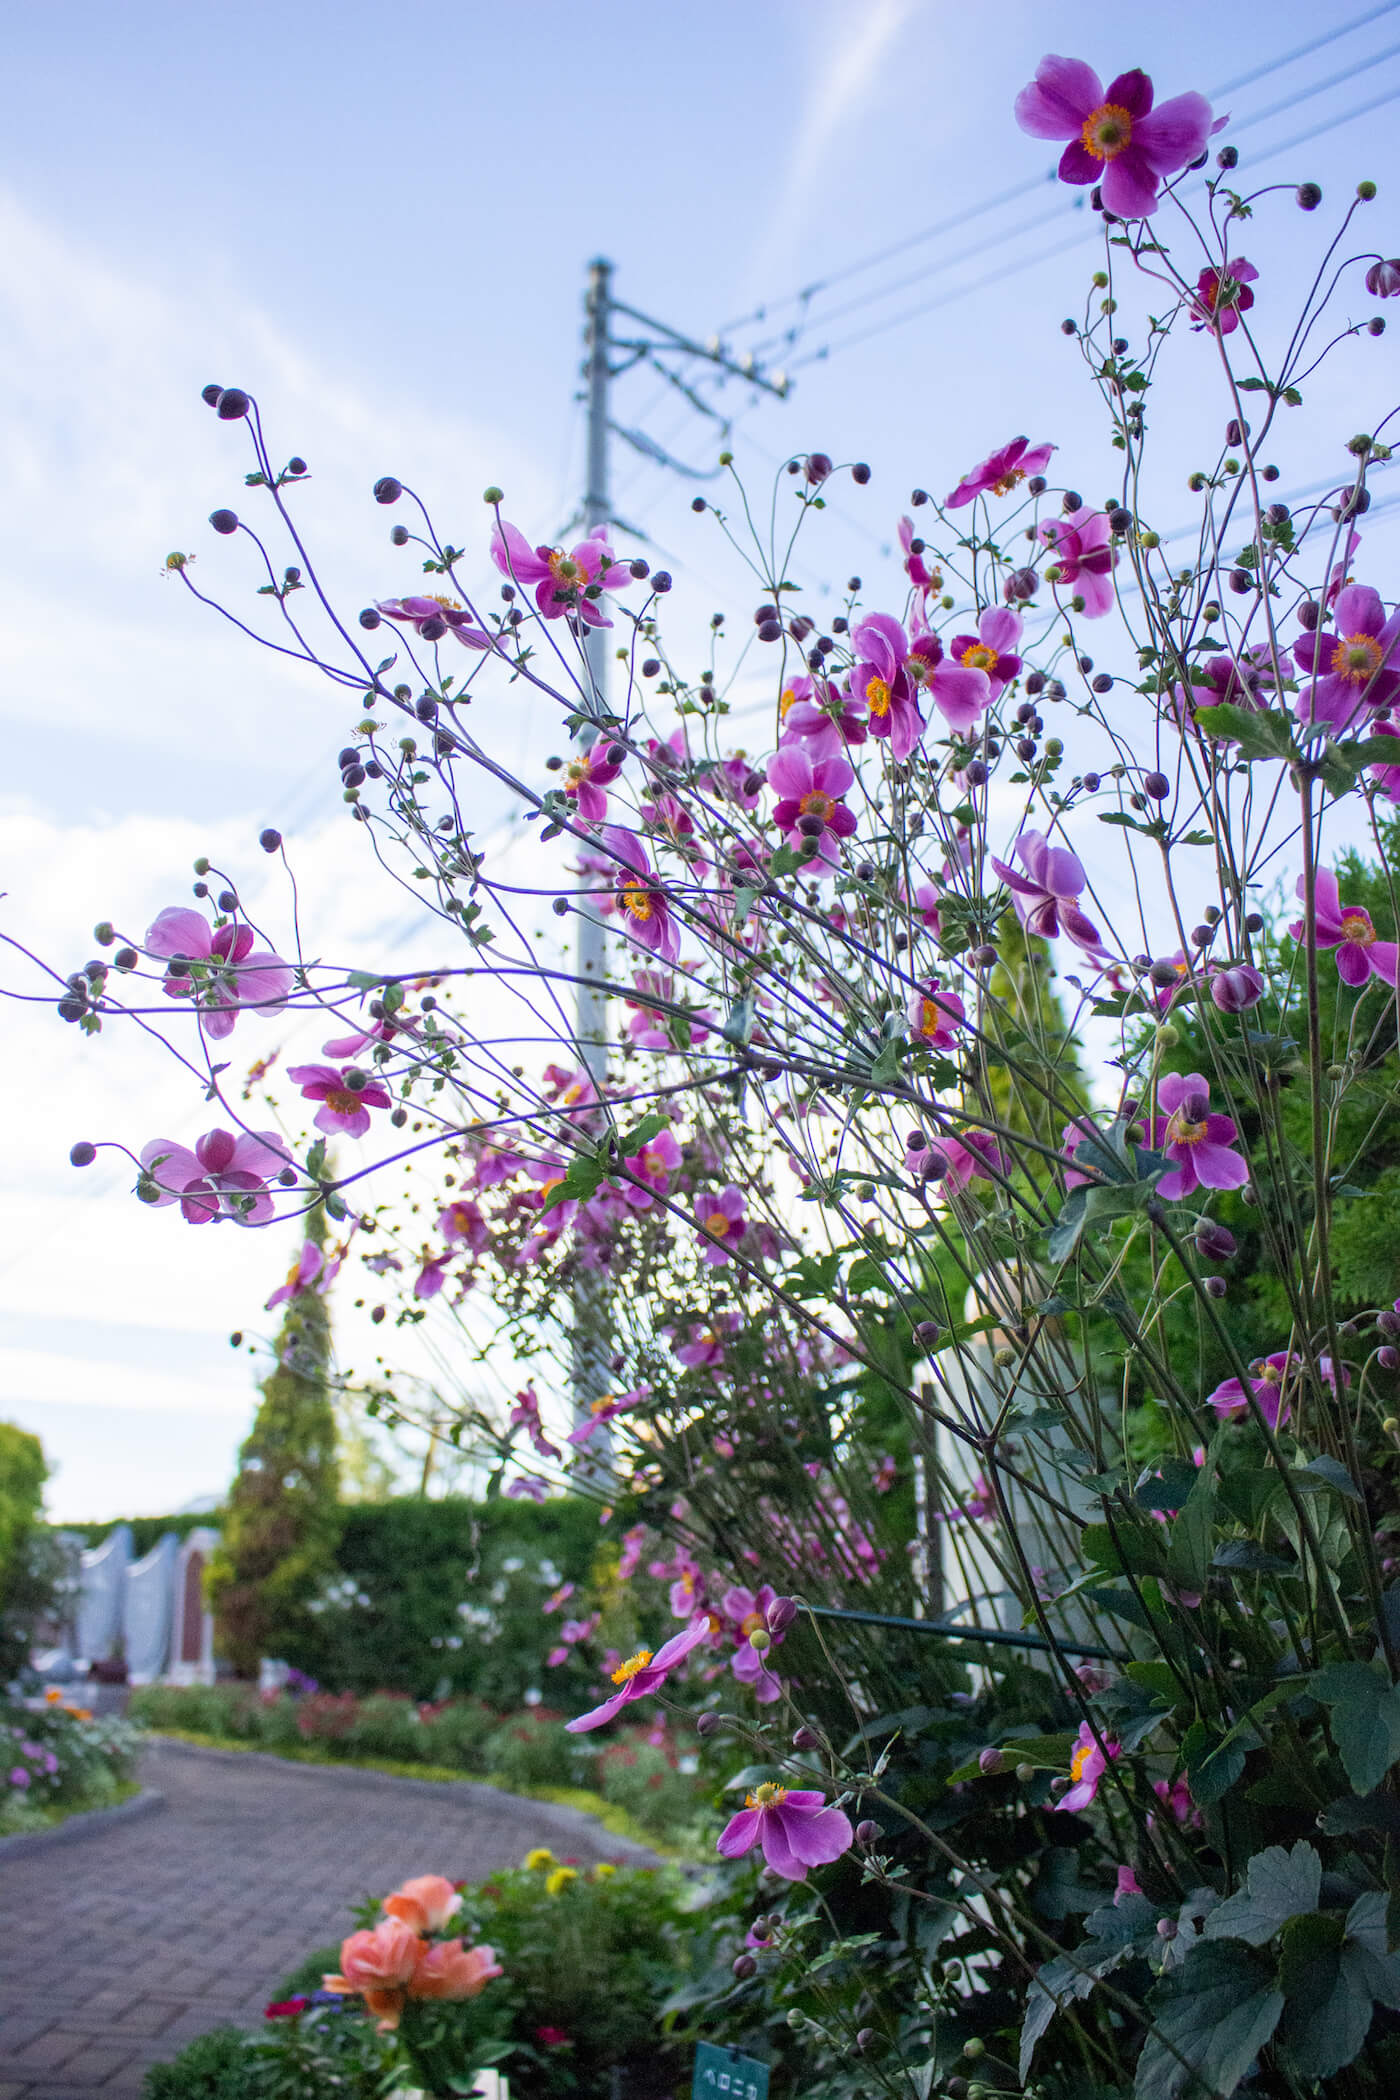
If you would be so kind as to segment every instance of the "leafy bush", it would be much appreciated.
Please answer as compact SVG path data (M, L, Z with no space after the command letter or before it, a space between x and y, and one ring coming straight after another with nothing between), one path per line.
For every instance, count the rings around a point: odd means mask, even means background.
M529 1709L511 1716L488 1737L483 1749L488 1769L506 1785L523 1787L579 1784L586 1769L585 1755L576 1738L566 1734L562 1715Z
M43 1700L0 1702L0 1833L42 1827L51 1809L91 1809L109 1804L130 1779L139 1740L138 1730L116 1717L98 1717L52 1693Z

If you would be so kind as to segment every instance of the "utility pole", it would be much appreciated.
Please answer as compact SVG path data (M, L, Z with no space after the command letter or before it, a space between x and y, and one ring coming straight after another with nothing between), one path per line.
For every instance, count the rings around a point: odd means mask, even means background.
M597 257L589 265L585 304L587 435L586 479L582 508L585 532L613 524L609 480L609 437L617 434L648 457L692 478L711 479L710 471L686 467L636 432L612 421L610 394L612 380L633 365L646 362L671 381L701 414L717 415L690 386L660 361L665 354L703 360L724 374L785 399L790 385L782 374L766 375L752 356L732 357L717 338L705 346L614 299L611 262ZM571 1358L573 1415L576 1427L591 1419L594 1404L608 1392L610 1350L606 1274L598 1270L577 1272L572 1294ZM607 1058L607 1032L604 925L598 911L585 901L576 912L577 1047L582 1064L601 1090ZM577 744L586 751L596 741L607 712L608 670L613 630L585 625L582 637L587 686ZM611 1436L605 1427L587 1443L585 1473L597 1484L611 1474ZM635 324L645 333L622 338L614 335L614 316Z

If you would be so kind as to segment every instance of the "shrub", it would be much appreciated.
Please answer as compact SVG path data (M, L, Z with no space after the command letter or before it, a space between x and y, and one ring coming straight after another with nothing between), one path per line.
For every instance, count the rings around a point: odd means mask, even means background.
M97 1717L56 1694L42 1700L0 1702L0 1832L41 1826L49 1809L92 1809L108 1804L130 1778L139 1741L136 1729L117 1717Z
M694 1773L680 1770L674 1748L642 1738L610 1744L598 1759L593 1784L607 1801L621 1808L638 1824L664 1842L673 1842L696 1826L710 1793Z
M497 1727L484 1743L483 1752L489 1773L507 1786L522 1787L581 1784L587 1767L586 1754L576 1738L566 1733L562 1716L539 1709L519 1712Z

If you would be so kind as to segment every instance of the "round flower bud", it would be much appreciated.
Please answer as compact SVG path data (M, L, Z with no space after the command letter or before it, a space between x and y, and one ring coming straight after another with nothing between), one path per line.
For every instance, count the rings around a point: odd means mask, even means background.
M707 1711L700 1714L695 1723L696 1733L703 1739L713 1736L720 1730L722 1724L720 1716L716 1713Z
M382 617L377 608L372 605L362 610L358 616L358 622L362 629L369 631L375 631L382 623Z
M1320 186L1314 182L1306 182L1298 186L1296 193L1296 200L1300 208L1309 212L1316 209L1321 203L1323 194Z
M1115 535L1123 536L1132 529L1132 517L1130 512L1121 506L1114 506L1107 513L1110 529Z
M1219 150L1216 157L1218 167L1224 171L1230 171L1237 166L1239 158L1238 149L1232 145L1227 145Z
M494 507L501 505L505 499L503 490L499 486L492 484L483 491L483 501L487 504Z
M856 1825L855 1836L858 1843L865 1847L869 1847L877 1842L881 1834L878 1824L869 1819L863 1819Z
M90 1141L80 1141L71 1146L69 1158L72 1165L81 1168L91 1165L96 1157L96 1148Z
M852 479L859 485L863 486L869 483L871 476L871 470L868 464L864 462L856 462L851 469Z
M826 480L833 470L833 462L829 456L822 452L816 452L807 456L803 469L806 479L810 485L817 486Z
M216 532L227 537L238 529L239 521L236 513L230 509L221 508L210 514L209 523Z
M666 594L673 588L673 579L669 572L658 569L651 578L653 590L658 594Z
M408 543L410 536L408 528L401 524L397 524L391 528L390 537L391 544L396 547L402 547Z
M1392 1436L1400 1434L1400 1420L1392 1416L1384 1419L1382 1423L1383 1432Z
M1228 1286L1225 1278L1217 1275L1212 1275L1202 1278L1202 1289L1209 1298L1216 1300L1223 1299L1227 1295Z
M985 2052L985 2044L979 2037L973 2036L965 2044L962 2053L964 2057L972 2059L980 2058Z
M1036 1777L1036 1767L1026 1763L1020 1763L1015 1768L1015 1777L1022 1784L1029 1784Z
M742 1953L732 1962L732 1973L738 1980L746 1980L756 1974L758 1965L753 1955L748 1953Z
M1258 1003L1264 993L1264 982L1260 973L1249 965L1238 964L1213 972L1210 981L1210 991L1213 1002L1221 1012L1236 1013L1246 1011Z
M138 952L130 946L124 946L116 951L113 959L117 968L124 970L135 968L139 960Z
M819 1747L819 1738L812 1730L804 1724L795 1731L791 1739L792 1747L800 1751L812 1750Z
M757 631L758 639L766 643L772 643L782 639L782 626L776 619L768 619L759 624Z
M206 404L212 408L217 407L220 396L223 390L218 383L210 383L201 388L201 397Z
M988 1746L979 1753L978 1762L980 1771L986 1776L994 1776L1006 1771L1006 1760L1004 1752L998 1747Z
M240 420L247 415L251 404L249 396L240 388L226 388L219 394L216 406L218 415L221 420Z
M1376 1324L1379 1331L1388 1338L1392 1340L1400 1338L1400 1312L1388 1309L1381 1312L1377 1317Z
M1029 602L1036 594L1040 582L1035 568L1023 567L1010 572L1003 584L1003 596L1008 604Z
M877 2038L877 2031L869 2027L865 2027L858 2030L855 2036L854 2043L856 2051L862 2054L867 2053Z
M772 1646L772 1637L766 1629L759 1628L751 1632L748 1636L748 1644L755 1653L763 1656Z
M198 876L204 877L209 873L210 865L208 857L201 855L193 863L193 872Z
M1400 1367L1400 1351L1388 1343L1377 1352L1377 1360L1380 1367L1388 1371L1394 1371Z
M942 1331L937 1321L929 1319L920 1321L914 1329L915 1337L921 1347L926 1350L931 1350L939 1341Z
M765 1613L768 1629L775 1634L783 1632L794 1622L798 1614L798 1606L796 1600L789 1596L776 1597Z
M115 939L115 930L110 921L101 921L94 928L94 938L101 946L110 946Z
M270 854L277 852L280 848L282 843L282 835L274 828L268 827L259 834L259 843L263 851Z

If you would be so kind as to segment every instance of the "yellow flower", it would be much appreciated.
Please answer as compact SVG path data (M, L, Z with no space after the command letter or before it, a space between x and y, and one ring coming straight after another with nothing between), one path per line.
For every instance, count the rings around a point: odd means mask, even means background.
M547 1893L551 1896L557 1896L569 1884L578 1878L577 1869L565 1866L555 1868L547 1877L545 1884Z
M546 1848L534 1848L527 1854L524 1864L528 1870L542 1870L552 1865L554 1861L554 1856L551 1851Z
M617 1870L615 1864L608 1862L600 1862L595 1867L594 1871L595 1879L602 1879L614 1876Z

